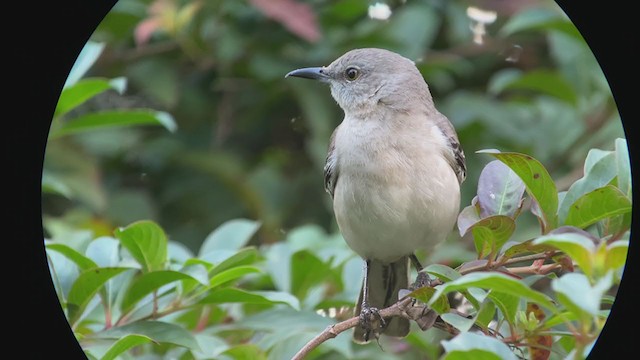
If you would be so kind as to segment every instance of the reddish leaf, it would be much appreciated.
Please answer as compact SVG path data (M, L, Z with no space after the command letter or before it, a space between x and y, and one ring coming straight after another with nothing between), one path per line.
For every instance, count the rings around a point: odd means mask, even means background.
M135 43L140 46L146 44L149 40L155 31L161 29L162 24L162 20L156 17L152 17L146 19L142 21L135 27L134 31L134 35Z
M280 23L295 35L310 42L317 42L321 37L315 14L309 5L300 3L294 0L251 0L251 4L262 12L266 16Z
M528 337L528 343L532 346L529 346L530 356L530 360L545 360L549 359L551 351L550 350L553 343L553 338L549 335L533 335ZM545 317L545 313L538 305L534 303L528 302L527 304L526 313L528 314L532 313L538 321L543 321Z

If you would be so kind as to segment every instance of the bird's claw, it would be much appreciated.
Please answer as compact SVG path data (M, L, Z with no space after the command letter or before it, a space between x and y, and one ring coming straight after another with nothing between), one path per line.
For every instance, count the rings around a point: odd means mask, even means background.
M426 272L422 271L420 271L417 276L415 282L410 285L410 290L415 290L423 287L428 286L430 287L432 283L432 280Z
M363 304L359 317L360 326L365 330L364 339L366 341L368 341L372 332L376 335L376 339L378 333L377 329L385 328L386 322L379 313L379 309L374 307L370 307Z

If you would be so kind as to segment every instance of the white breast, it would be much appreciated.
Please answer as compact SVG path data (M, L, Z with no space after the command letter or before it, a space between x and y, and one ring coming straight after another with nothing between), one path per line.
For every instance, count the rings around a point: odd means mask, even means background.
M445 238L454 225L459 208L459 186L455 173L442 155L442 150L445 143L441 132L426 121L391 124L383 121L345 119L336 134L335 143L336 164L339 175L334 192L334 210L339 227L349 246L362 257L392 262L402 256L409 255L419 248L431 249Z

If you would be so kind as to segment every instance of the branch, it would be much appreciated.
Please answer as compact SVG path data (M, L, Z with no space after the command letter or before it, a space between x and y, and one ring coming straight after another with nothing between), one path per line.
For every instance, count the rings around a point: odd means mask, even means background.
M447 324L439 318L438 314L424 305L413 306L414 299L409 297L404 297L392 305L379 311L380 316L386 319L392 317L402 317L407 319L416 321L422 330L434 327L454 335L458 335L458 330ZM326 341L335 337L343 332L359 325L360 321L359 317L357 316L329 326L326 329L312 339L295 354L292 360L301 360L313 350Z
M457 335L459 331L442 320L435 311L429 308L425 305L414 305L414 299L405 296L392 305L379 311L380 316L385 319L392 317L402 317L416 322L423 331L432 327L440 329L453 335ZM302 360L314 349L326 341L335 337L343 332L359 325L360 321L359 317L356 316L351 318L329 326L304 345L294 356L291 360ZM503 261L499 261L492 264L485 264L464 269L459 273L464 274L476 271L480 271L493 270L493 266L503 266L527 261L548 259L549 255L543 253L511 258ZM545 273L560 267L560 264L553 264L541 265L533 264L530 266L509 268L509 270L518 273ZM434 281L432 285L438 284L438 281Z

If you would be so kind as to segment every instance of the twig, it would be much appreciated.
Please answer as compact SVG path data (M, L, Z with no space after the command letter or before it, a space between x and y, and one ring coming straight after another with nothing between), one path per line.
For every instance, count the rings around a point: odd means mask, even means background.
M447 332L453 335L457 335L458 331L441 320L435 311L430 309L425 305L413 306L414 299L409 297L403 297L394 304L379 311L381 318L400 317L416 321L423 330L434 327ZM291 360L302 360L314 349L326 341L335 337L343 332L359 325L360 321L359 317L357 316L329 326L309 341L297 352ZM550 255L547 253L528 255L495 262L489 266L485 264L478 266L465 269L459 272L464 274L476 271L489 270L493 267L500 267L521 262L547 259ZM508 268L511 272L530 273L545 273L562 266L555 263L539 266L532 266Z

